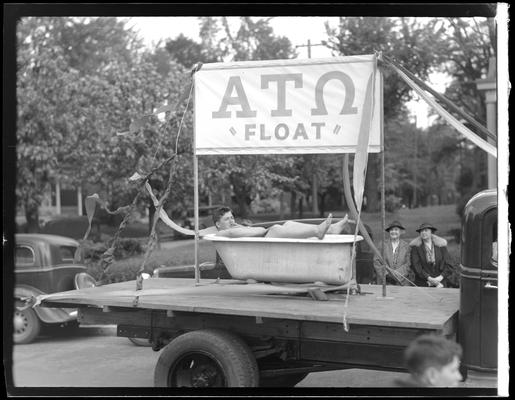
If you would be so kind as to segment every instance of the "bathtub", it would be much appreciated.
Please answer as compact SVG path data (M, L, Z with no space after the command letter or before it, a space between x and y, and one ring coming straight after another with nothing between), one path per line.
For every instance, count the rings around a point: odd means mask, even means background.
M233 279L253 279L258 281L275 282L304 283L321 282L338 285L347 283L351 278L352 271L351 264L351 254L354 235L338 235L328 234L321 240L316 238L298 239L253 237L230 238L210 234L202 238L213 242L216 249L226 266ZM355 241L362 241L362 237L358 235Z

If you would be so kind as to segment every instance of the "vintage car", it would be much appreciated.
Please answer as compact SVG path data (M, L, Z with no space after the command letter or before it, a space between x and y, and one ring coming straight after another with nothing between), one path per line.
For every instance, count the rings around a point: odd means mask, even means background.
M13 318L14 327L13 336L14 343L21 344L29 343L37 337L45 324L60 324L67 325L75 323L77 316L76 310L65 308L26 307L25 300L35 296L93 286L95 285L95 279L86 273L87 268L82 262L74 263L75 252L80 243L70 238L62 236L45 234L16 234L15 241L15 306Z

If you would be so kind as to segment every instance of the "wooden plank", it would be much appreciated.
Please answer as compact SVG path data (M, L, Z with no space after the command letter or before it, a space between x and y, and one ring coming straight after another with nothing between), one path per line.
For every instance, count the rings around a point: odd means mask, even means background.
M345 307L345 294L330 294L328 301L321 302L295 295L306 291L306 288L293 288L263 284L245 284L240 281L223 280L218 283L212 280L201 280L197 286L192 279L181 279L159 278L145 280L143 290L135 291L135 281L124 282L100 287L64 292L48 296L42 301L42 305L73 304L77 306L88 305L101 308L105 306L134 308L133 299L138 296L137 308L259 317L343 323L344 313L349 326L357 325L397 326L402 327L452 331L459 306L459 290L388 286L388 300L381 297L381 286L375 285L362 286L362 295L353 295L349 298L348 307Z
M318 362L336 362L354 365L356 367L365 366L369 368L373 366L382 369L390 369L405 370L403 359L403 354L405 346L392 346L384 345L360 344L343 342L319 342L301 341L300 346L300 355L302 360L312 360Z

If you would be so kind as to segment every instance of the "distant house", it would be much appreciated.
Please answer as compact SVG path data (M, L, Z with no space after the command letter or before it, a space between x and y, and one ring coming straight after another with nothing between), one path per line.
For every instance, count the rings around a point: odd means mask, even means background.
M83 203L84 199L81 186L77 187L71 185L58 182L51 184L44 194L42 202L39 208L39 215L40 225L51 219L61 216L80 216L84 215ZM16 222L20 225L26 222L24 211L22 208L16 215Z

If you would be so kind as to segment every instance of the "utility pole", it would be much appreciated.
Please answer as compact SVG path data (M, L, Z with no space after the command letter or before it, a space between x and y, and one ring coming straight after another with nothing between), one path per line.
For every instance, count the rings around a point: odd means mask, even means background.
M417 163L418 149L417 136L418 136L416 128L417 128L417 117L415 114L415 125L414 146L414 155L413 176L413 202L412 207L415 208L419 205L416 204L418 203L417 196L417 167L418 161Z
M318 162L316 155L312 155L311 159L313 168L312 183L312 211L315 216L319 214L318 197L318 179L316 171L316 165ZM299 45L295 46L296 48L303 47L307 47L308 59L311 59L311 46L326 46L326 42L322 41L321 43L312 44L309 38L306 45Z

